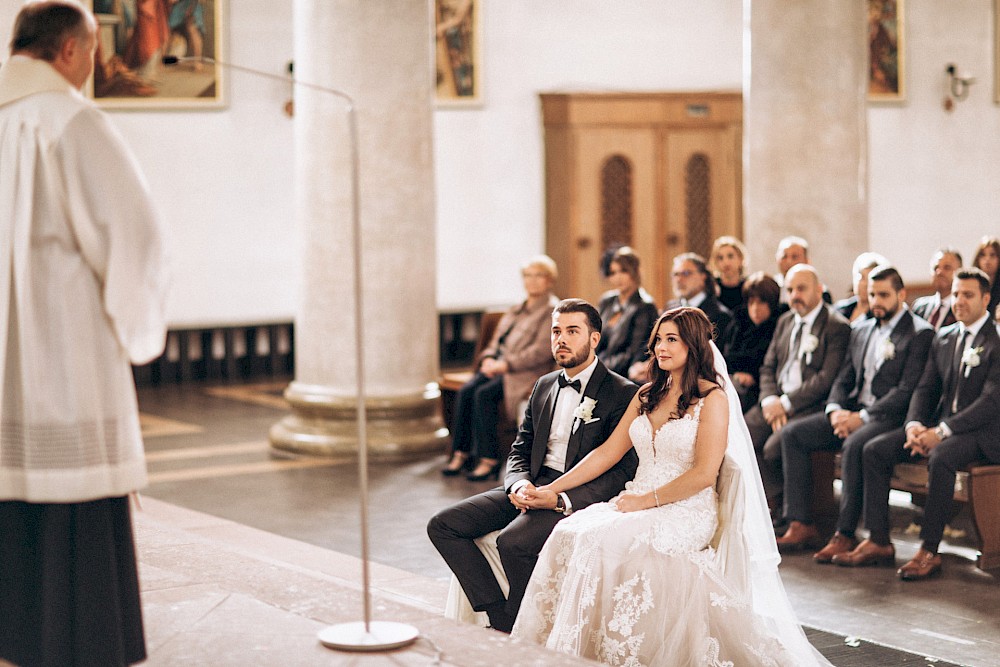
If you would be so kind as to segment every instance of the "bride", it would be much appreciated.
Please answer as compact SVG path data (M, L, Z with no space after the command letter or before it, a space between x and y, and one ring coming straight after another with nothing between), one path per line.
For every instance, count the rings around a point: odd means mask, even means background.
M635 479L611 502L592 505L559 522L539 555L512 636L613 665L656 667L667 666L830 665L807 641L794 616L777 571L779 559L756 461L735 390L723 380L729 376L723 359L711 339L711 324L699 309L684 307L665 312L655 324L649 342L651 382L641 388L610 439L556 481L533 492L537 494L559 493L583 484L607 470L634 446L640 460Z

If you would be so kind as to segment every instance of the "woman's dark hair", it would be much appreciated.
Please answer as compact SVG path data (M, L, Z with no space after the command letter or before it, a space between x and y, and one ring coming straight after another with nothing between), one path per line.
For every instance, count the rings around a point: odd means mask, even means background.
M749 303L750 298L758 298L770 307L772 313L777 313L780 300L780 287L774 279L763 271L758 271L746 278L742 290L744 299L744 303Z
M622 246L616 250L609 260L608 267L608 271L606 275L610 275L610 267L612 263L618 264L620 270L625 273L631 276L636 285L641 285L640 270L639 272L640 260L632 248L628 246Z
M648 374L652 382L639 392L639 414L653 412L670 388L670 373L659 368L655 354L655 347L660 326L666 322L673 322L677 327L681 341L688 347L687 361L682 376L682 387L676 410L668 419L680 419L693 402L704 395L699 388L699 380L703 379L721 386L722 379L717 376L714 366L714 355L711 345L713 326L701 309L689 307L678 307L663 313L653 327L647 347L650 357Z
M982 256L987 248L992 247L997 256L1000 257L1000 240L996 237L984 236L977 247L972 264L976 268L982 269L980 262ZM996 279L997 275L987 275L991 283ZM1000 268L997 272L1000 273Z

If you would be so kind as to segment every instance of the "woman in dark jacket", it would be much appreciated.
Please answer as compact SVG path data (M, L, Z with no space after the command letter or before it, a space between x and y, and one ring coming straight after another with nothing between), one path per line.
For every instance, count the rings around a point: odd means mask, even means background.
M623 376L641 379L645 371L646 349L650 332L658 314L658 310L651 297L641 286L638 257L630 247L624 246L615 251L608 264L606 275L614 289L603 295L598 306L602 321L603 332L596 351L597 355L608 368Z
M991 318L996 316L996 310L1000 302L1000 238L984 236L976 250L972 265L986 273L991 283L991 296L988 308Z
M740 398L742 408L744 412L756 404L759 394L759 370L774 333L779 313L780 289L775 280L763 272L757 272L746 278L743 288L746 305L736 310L732 321L723 334L719 346L727 363L734 386Z

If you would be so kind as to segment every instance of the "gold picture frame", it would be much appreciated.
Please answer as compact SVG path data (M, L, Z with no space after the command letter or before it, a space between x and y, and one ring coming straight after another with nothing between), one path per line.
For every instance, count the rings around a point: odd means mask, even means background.
M432 0L434 23L435 103L439 106L446 107L479 106L482 101L482 91L480 55L481 45L480 17L483 0Z
M905 100L905 45L904 0L868 0L867 27L868 60L869 64L868 73L867 96L869 101L880 102L901 102Z
M89 0L98 22L98 40L94 76L88 88L92 98L102 107L117 109L212 109L226 106L224 68L213 61L225 62L225 0L137 0L133 2L118 0ZM172 56L179 61L173 64L164 64L164 58ZM198 62L198 56L205 58L205 62Z

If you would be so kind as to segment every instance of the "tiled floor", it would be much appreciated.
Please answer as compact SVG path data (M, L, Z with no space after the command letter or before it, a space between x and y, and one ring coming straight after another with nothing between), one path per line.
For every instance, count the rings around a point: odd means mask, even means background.
M359 554L356 464L273 455L267 446L267 429L284 415L278 399L282 382L244 387L211 388L193 384L140 390L140 406L151 428L146 441L151 481L146 496L352 556ZM875 568L858 570L814 565L807 554L787 556L782 563L782 577L803 623L832 632L855 636L965 665L1000 665L1000 573L987 574L975 569L967 542L947 546L944 576L922 583L901 583L890 568ZM376 563L445 583L450 573L426 538L424 527L430 515L447 504L490 486L469 483L462 479L443 479L438 472L443 455L401 464L373 464L370 469L371 556ZM900 563L917 551L916 538L902 531L912 518L913 511L902 507L894 509L894 538ZM964 527L968 520L960 516L955 525Z

